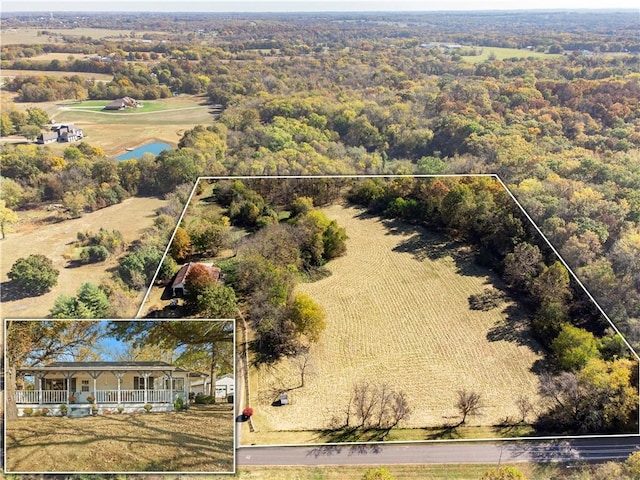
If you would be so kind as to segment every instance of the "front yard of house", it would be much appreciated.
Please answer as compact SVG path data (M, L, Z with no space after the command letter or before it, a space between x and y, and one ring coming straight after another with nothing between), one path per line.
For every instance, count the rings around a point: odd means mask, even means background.
M234 472L234 413L232 404L194 405L188 411L182 412L102 415L75 419L64 417L30 417L8 422L6 426L6 469L11 472Z

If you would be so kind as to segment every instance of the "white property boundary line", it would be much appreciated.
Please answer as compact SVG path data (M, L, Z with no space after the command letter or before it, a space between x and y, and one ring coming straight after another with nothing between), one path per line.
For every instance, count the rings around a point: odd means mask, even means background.
M510 190L497 173L489 174L450 174L376 175L311 175L271 176L267 175L251 176L202 176L197 178L187 201L167 246L161 262L143 299L136 317L139 318L143 311L144 306L154 284L163 261L167 254L176 232L184 217L200 181L205 180L244 180L265 179L276 180L299 179L349 179L370 178L374 179L417 178L458 178L477 177L491 178L497 181L515 203L525 217L532 225L563 265L615 331L623 340L625 345L640 364L640 357L624 336L579 279ZM304 444L239 445L235 448L312 447L361 445L452 443L481 442L526 441L543 441L597 438L619 438L640 437L640 369L638 375L638 432L630 434L607 434L523 437L468 439L428 440L403 441L322 443Z
M232 471L213 472L191 471L52 471L8 471L6 459L7 455L7 392L6 384L3 393L3 420L4 424L3 433L3 446L1 462L2 472L9 475L35 474L50 475L63 475L72 474L76 475L93 474L101 474L152 475L156 474L169 475L197 475L201 474L232 475L237 474L237 423L236 392L234 388L233 416L232 420L233 430L233 466ZM127 321L136 321L136 319L117 318L107 319L54 319L22 318L18 319L10 318L3 320L2 328L4 336L3 360L4 364L3 374L6 380L9 367L7 356L7 326L10 321L69 321L92 322ZM237 324L236 319L186 319L189 321L214 322L231 322L233 326L233 369L234 381L236 381L237 372L235 359L236 355L236 344ZM157 318L148 321L167 322L185 319ZM185 401L188 405L188 397Z

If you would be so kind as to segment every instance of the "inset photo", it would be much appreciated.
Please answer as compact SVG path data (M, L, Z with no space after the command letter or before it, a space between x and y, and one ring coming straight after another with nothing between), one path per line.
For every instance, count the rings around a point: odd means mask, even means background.
M233 320L22 320L5 320L5 472L13 473L235 473L235 370L234 366L235 324Z

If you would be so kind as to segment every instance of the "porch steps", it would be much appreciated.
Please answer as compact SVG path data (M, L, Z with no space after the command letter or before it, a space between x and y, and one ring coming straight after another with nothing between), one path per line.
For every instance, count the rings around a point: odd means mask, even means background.
M69 405L68 410L67 416L70 418L80 418L85 417L90 415L91 409L90 405L83 406L73 405Z

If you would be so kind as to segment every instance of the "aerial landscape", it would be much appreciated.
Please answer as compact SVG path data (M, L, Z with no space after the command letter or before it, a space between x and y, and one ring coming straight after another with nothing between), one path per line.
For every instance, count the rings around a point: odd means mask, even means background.
M22 12L15 6L1 15L0 164L1 318L100 319L236 319L238 473L250 478L577 478L637 478L640 459L637 448L640 315L640 50L637 9L480 11L244 12ZM492 439L500 455L471 453L474 462L461 470L384 457L385 449L404 441L413 448L472 439ZM305 461L292 452L263 459L261 445L310 448ZM531 446L525 455L498 442L517 438ZM590 464L588 441L607 452ZM535 455L533 449L562 445L557 454ZM366 447L349 457L353 441ZM351 465L338 475L335 464Z

